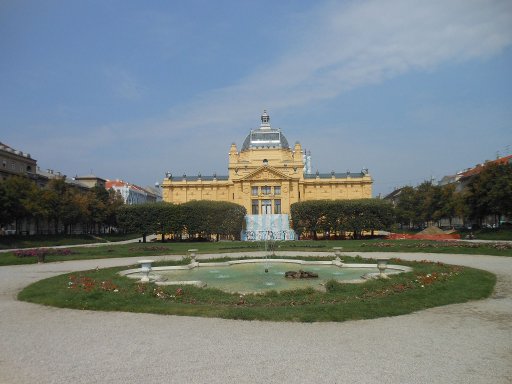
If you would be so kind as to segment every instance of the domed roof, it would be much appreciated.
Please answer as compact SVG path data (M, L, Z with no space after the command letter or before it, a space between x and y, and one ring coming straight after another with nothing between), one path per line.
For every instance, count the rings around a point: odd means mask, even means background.
M289 149L289 145L287 140L280 130L281 129L271 128L269 121L270 119L266 109L261 116L261 120L262 122L260 128L252 130L247 136L242 146L242 151L248 150L250 148L282 148Z

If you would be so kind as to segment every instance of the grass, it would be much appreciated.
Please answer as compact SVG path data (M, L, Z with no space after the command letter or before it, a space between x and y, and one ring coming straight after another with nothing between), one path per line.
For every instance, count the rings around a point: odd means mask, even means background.
M0 236L0 249L27 248L42 247L46 247L66 245L89 244L94 243L104 243L120 241L133 239L141 237L140 234L102 234L100 235L16 235Z
M62 245L68 245L115 242L132 239L141 238L141 234L102 234L100 235L19 235L0 236L0 249L47 247ZM461 238L464 238L472 232L475 239L500 241L501 240L507 240L512 241L512 227L509 225L504 225L497 229L484 229L474 230L460 229ZM314 248L323 247L323 245L319 246L317 241L312 244L304 245L305 241L301 241L300 247L310 247ZM227 248L236 249L247 249L247 245L241 245L228 245ZM409 233L414 234L419 231L408 230L397 230L396 233ZM349 244L347 241L342 241L341 246ZM337 241L325 241L329 244ZM198 245L202 243L193 243Z
M64 308L110 311L121 311L252 320L313 322L322 321L344 321L401 315L432 307L486 298L491 294L497 278L491 273L466 267L452 266L436 263L393 260L393 262L413 267L414 271L393 276L387 280L371 280L361 284L345 284L331 281L326 284L326 293L310 289L241 295L213 289L204 289L188 286L171 286L159 287L153 284L143 284L116 274L121 268L113 268L61 275L37 282L25 288L18 296L19 300ZM360 258L354 258L351 262L360 262Z
M475 236L477 239L488 240L497 240L495 241L503 240L507 240L512 241L512 231L509 226L508 229L501 228L497 229L484 229L478 230Z
M344 252L410 252L464 254L480 254L502 256L512 256L512 244L502 245L444 241L440 242L432 241L406 240L322 240L318 241L307 241L281 242L277 244L276 251L321 251L325 252L332 251L332 247L342 246ZM264 244L248 242L170 242L162 243L155 242L151 243L108 244L92 247L69 248L70 253L66 255L52 254L46 256L46 261L51 262L86 259L133 257L141 257L161 255L186 255L188 249L197 248L199 254L243 252L249 251L260 251L264 249ZM5 265L27 264L36 263L38 258L32 257L18 257L12 252L0 253L0 266Z

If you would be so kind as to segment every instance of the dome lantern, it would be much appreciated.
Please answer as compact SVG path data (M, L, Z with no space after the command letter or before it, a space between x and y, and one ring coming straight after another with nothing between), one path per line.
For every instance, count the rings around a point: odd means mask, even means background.
M289 149L289 145L286 138L278 128L271 128L269 120L271 120L266 110L264 110L261 116L261 127L250 131L250 132L243 143L242 148L242 152L251 149L271 148L282 149Z
M266 110L264 110L261 116L261 129L270 129L270 118Z

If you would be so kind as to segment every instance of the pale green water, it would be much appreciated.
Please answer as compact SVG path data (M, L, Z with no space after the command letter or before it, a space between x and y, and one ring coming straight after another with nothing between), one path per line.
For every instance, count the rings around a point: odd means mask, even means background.
M233 292L260 292L268 290L280 290L302 288L319 286L329 280L349 280L360 279L362 275L372 272L378 272L378 268L342 268L332 265L305 265L286 263L267 263L263 262L214 267L202 266L188 270L178 270L158 271L157 274L164 276L170 281L188 281L193 280L206 282L207 286ZM318 273L319 277L311 279L288 279L284 277L285 271L298 271L300 270ZM264 272L268 267L268 273Z

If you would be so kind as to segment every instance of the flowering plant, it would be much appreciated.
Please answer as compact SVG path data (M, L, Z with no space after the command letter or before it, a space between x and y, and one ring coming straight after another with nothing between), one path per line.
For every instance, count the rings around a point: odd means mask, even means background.
M30 257L36 257L38 260L38 262L44 262L46 256L51 255L60 255L65 256L75 253L71 250L66 248L59 249L51 248L38 248L34 249L30 249L18 250L13 252L15 256L19 258Z
M81 275L69 275L68 280L68 288L76 290L83 290L87 292L90 292L96 289L112 292L119 292L118 287L110 280L102 281L98 281L90 277Z

